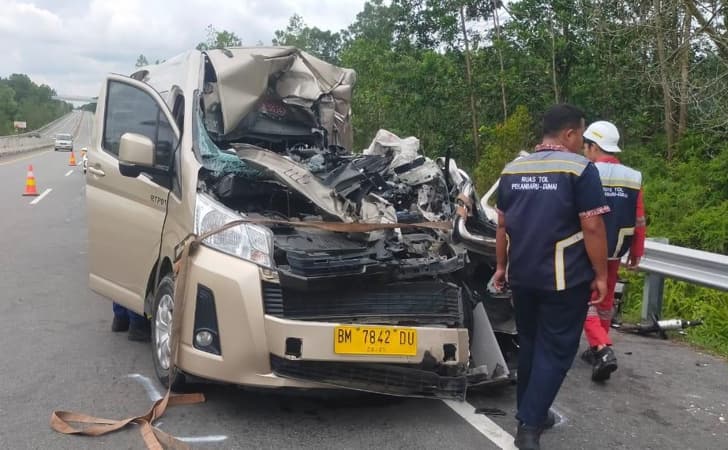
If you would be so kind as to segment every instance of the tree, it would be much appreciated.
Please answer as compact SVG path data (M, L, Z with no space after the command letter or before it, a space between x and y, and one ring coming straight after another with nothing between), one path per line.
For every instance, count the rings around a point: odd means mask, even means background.
M72 110L72 105L51 98L57 93L47 85L36 85L26 74L12 74L6 79L0 78L0 134L6 134L12 132L12 122L16 120L26 121L28 130L36 129Z
M142 54L140 54L137 59L136 64L135 62L135 67L138 68L149 65L147 58Z
M210 24L206 29L207 38L204 42L200 42L196 47L196 49L201 51L213 49L221 49L233 47L238 47L242 45L242 40L233 32L225 30L219 31Z
M276 30L271 44L278 46L293 46L304 50L324 60L333 64L339 64L343 40L341 33L321 30L316 27L310 27L306 25L302 17L295 13L289 20L285 30Z
M17 108L17 104L15 100L15 93L12 88L4 84L0 83L0 135L10 134L13 128L12 125L14 115Z

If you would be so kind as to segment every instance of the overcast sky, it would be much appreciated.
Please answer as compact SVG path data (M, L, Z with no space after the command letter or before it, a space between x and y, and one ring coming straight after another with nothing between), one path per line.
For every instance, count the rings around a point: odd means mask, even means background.
M308 25L337 31L348 26L363 7L366 0L66 0L0 0L0 78L15 73L26 73L36 82L48 84L60 94L69 95L96 96L106 73L113 72L128 74L132 72L138 55L143 54L151 61L165 59L193 48L205 38L205 29L210 23L219 30L233 31L242 39L244 45L255 45L259 40L269 45L275 30L285 28L289 18L295 13L300 14Z

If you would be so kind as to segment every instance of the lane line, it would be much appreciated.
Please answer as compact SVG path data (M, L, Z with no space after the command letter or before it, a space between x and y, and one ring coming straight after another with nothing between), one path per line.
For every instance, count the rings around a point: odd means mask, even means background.
M143 386L150 400L155 401L161 399L163 396L161 392L157 388L152 381L152 380L145 376L137 373L133 373L128 375L128 377L137 380Z
M133 373L126 376L137 381L138 381L144 388L150 400L155 401L160 399L163 397L161 393L157 388L154 382L149 378L143 375L136 373ZM197 436L179 437L175 436L175 438L181 441L191 443L223 442L229 438L225 435L208 435L206 436ZM158 421L154 426L161 429L162 421Z
M443 400L444 403L470 424L479 432L496 445L503 450L517 450L513 443L515 438L490 419L484 415L475 413L472 405L466 402L462 402L453 400Z
M34 205L41 201L42 199L52 191L52 188L47 188L43 193L32 201L31 200L30 205Z
M73 173L73 169L69 170L65 175L65 177L67 177Z
M181 441L191 443L221 442L226 441L228 437L225 435L209 435L211 436L189 437L179 437L175 436L175 438Z
M24 157L11 159L11 160L3 162L0 162L0 166L2 166L10 164L27 159L35 157L51 152L53 150L47 150L39 152L38 152Z

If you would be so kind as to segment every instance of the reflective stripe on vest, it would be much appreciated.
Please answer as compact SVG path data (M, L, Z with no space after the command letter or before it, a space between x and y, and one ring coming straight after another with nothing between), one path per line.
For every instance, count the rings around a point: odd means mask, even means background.
M642 176L640 172L618 163L596 162L595 165L599 171L607 202L612 212L605 219L608 238L610 259L619 259L630 249L636 223L636 214L637 198L642 185Z

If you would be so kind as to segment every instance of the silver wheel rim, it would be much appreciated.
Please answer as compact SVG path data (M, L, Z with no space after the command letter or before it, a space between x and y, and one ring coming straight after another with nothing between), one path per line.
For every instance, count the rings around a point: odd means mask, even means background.
M168 370L170 366L170 356L171 352L170 345L170 341L172 325L172 317L174 306L173 297L169 294L164 294L158 303L155 320L155 337L154 341L156 356L160 365L164 370Z

